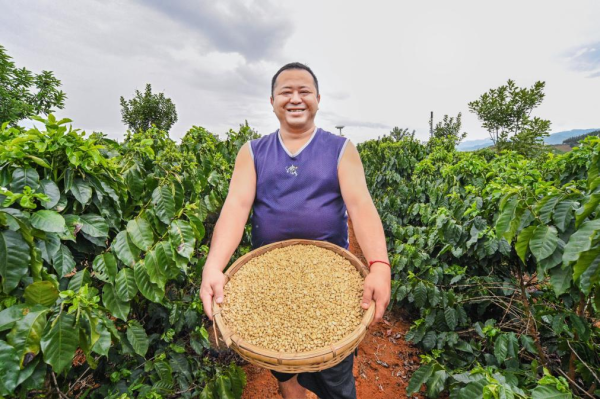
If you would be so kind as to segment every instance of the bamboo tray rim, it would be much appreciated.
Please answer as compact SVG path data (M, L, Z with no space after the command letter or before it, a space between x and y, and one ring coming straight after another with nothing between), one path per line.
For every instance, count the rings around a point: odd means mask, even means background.
M233 333L226 325L221 314L222 309L213 298L213 318L228 348L232 346L263 357L263 361L277 365L282 365L284 361L309 360L316 358L321 358L331 355L336 356L358 342L356 342L368 329L374 317L375 309L375 301L372 301L369 307L365 312L359 325L350 333L340 340L328 346L309 351L293 353L277 351L257 346L246 341L237 334ZM350 261L358 270L364 278L368 274L368 270L356 256L346 249L325 241L302 239L290 239L269 244L254 250L237 259L224 273L227 277L226 285L231 279L232 275L251 259L274 249L295 245L312 245L332 250Z

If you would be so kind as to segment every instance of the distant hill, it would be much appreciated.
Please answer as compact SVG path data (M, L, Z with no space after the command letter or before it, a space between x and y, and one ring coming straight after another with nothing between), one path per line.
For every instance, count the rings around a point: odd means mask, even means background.
M547 144L561 144L566 139L575 136L586 134L600 129L597 128L595 129L575 129L567 131L564 131L553 133L548 137L545 138L544 142ZM463 142L458 145L457 149L460 151L472 151L490 146L493 144L491 139L480 139L476 140L468 140Z

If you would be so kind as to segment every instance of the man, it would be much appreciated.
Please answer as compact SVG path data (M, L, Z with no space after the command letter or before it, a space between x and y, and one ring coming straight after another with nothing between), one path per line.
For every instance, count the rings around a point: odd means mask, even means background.
M274 242L292 238L323 239L348 249L347 213L352 220L356 237L366 259L372 264L365 280L362 307L367 310L372 300L376 302L375 322L380 322L390 299L391 274L382 224L367 188L362 164L356 147L348 140L317 128L314 122L320 100L318 81L311 69L301 63L290 63L281 68L272 79L270 101L280 124L278 131L245 144L238 153L227 198L215 228L208 257L203 272L200 294L206 315L212 320L211 302L214 296L219 304L223 299L223 287L226 280L223 271L241 239L250 210L253 209L252 224L252 243L254 248ZM314 392L322 399L337 399L356 398L355 382L352 372L353 354L337 365L320 372L295 375L273 372L279 382L279 388L284 398L305 398L306 388Z

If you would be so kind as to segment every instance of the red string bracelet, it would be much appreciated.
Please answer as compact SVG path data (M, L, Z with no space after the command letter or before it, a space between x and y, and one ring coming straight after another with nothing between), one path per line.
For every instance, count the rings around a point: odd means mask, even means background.
M375 261L370 261L369 264L369 270L373 264L376 263L382 263L388 265L391 269L391 267L390 263L384 261L378 260L373 260Z

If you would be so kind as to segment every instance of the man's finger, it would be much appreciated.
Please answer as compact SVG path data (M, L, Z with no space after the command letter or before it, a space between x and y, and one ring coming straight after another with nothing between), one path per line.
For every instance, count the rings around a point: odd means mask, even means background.
M375 313L375 321L377 322L382 320L385 310L386 307L384 302L380 300L376 300Z
M373 288L366 286L365 285L361 305L364 310L368 309L371 303L372 298L373 294Z
M216 283L211 287L213 288L214 296L216 299L216 303L220 304L223 300L223 284L221 283Z
M212 289L208 288L200 295L202 301L205 314L207 315L210 320L212 320L212 300L213 296L212 293Z

